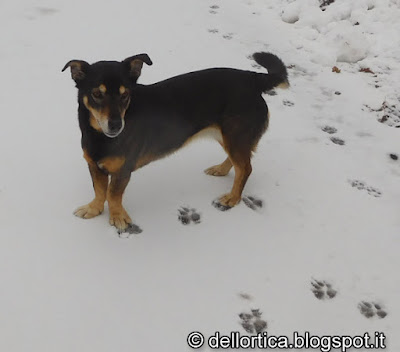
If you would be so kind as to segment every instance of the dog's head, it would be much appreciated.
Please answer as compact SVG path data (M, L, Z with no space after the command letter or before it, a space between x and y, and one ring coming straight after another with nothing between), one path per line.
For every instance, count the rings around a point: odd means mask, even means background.
M127 58L121 62L113 61L101 61L91 65L84 61L80 60L70 60L61 71L64 71L70 66L72 79L74 80L79 91L79 102L84 105L89 112L91 126L108 137L113 138L118 136L122 131L125 125L125 114L131 102L131 91L140 75L144 62L148 65L152 65L152 61L147 54L140 54Z

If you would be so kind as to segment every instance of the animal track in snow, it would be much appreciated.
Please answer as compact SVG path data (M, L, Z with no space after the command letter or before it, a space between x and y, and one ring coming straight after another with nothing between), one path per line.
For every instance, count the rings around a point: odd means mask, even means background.
M201 221L201 216L194 208L182 207L178 210L178 220L184 225L188 225L193 222L195 224L199 224Z
M333 289L331 284L325 281L321 281L313 279L311 282L311 290L317 299L321 300L330 299L334 298L337 294L337 290Z
M321 128L323 132L325 132L329 134L335 134L337 131L338 130L334 127L326 125L327 126L325 126Z
M252 62L251 65L253 68L260 69L263 67L258 64L254 62Z
M345 141L343 139L336 137L331 137L330 139L334 144L341 145L341 146L345 145Z
M333 3L334 3L335 0L319 0L320 4L320 7L322 11L325 11L326 7Z
M128 227L124 230L118 230L118 236L125 239L130 237L130 235L134 234L138 234L142 232L142 229L137 225L132 223L128 225Z
M383 115L378 118L379 122L391 127L393 127L400 128L400 108L399 108L394 104L390 104L385 101L380 108L376 109L369 107L371 106L365 105L365 107L371 112L375 112L381 114L383 111Z
M312 76L312 73L307 71L305 68L292 64L287 66L287 69L290 70L290 75L294 77L300 76L304 77L308 77Z
M234 33L228 33L222 36L222 37L227 40L231 40L233 37Z
M391 127L393 127L400 128L400 109L394 105L389 105L385 103L383 108L384 114L378 121Z
M212 5L208 8L210 8L209 13L212 14L216 14L218 13L217 9L218 11L219 7L218 5Z
M360 311L360 313L366 317L367 318L371 318L375 316L377 316L382 319L386 317L388 313L383 309L381 305L377 304L378 303L370 302L363 301L359 303L358 307Z
M248 59L251 61L251 66L254 68L258 69L262 69L262 66L261 66L255 62L253 57L252 55L248 55L247 58Z
M249 301L250 301L254 298L251 295L245 292L240 292L238 295L241 299Z
M258 210L262 208L263 206L263 201L252 196L244 196L242 199L245 205L251 209L254 210Z
M349 180L350 185L353 187L358 189L359 190L365 190L367 191L369 195L376 197L381 197L382 193L382 192L375 188L371 186L368 186L365 182L357 180Z
M38 19L38 16L42 16L42 17L46 16L50 16L55 14L59 12L59 10L55 8L46 7L36 6L36 7L29 9L27 14L26 14L25 18L29 20L34 20Z
M283 105L286 106L291 107L295 105L294 103L288 100L283 100Z
M45 16L47 15L51 15L55 14L60 11L59 10L54 8L44 7L35 7L36 11L40 13L40 14Z
M268 324L265 320L261 319L262 315L262 311L261 313L259 309L253 309L252 308L251 313L243 312L239 314L241 321L240 323L243 328L246 332L251 334L255 333L259 334L266 330Z

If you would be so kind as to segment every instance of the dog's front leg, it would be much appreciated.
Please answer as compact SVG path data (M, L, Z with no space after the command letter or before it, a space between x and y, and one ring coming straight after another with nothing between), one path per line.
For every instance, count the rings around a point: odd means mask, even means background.
M100 170L96 164L87 158L90 174L92 179L95 197L92 202L78 208L74 211L74 215L82 218L89 219L94 217L102 213L104 209L104 205L106 198L108 183L108 176L104 172Z
M129 173L117 173L111 175L111 180L107 192L107 199L109 207L110 217L110 224L116 227L120 233L126 231L132 225L132 221L130 217L122 205L122 199L125 189L129 182L131 174Z

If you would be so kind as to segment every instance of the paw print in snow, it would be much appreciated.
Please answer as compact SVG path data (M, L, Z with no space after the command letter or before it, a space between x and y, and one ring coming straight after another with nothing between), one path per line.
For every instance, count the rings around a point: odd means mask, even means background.
M201 219L200 213L199 215L194 208L182 207L178 210L178 218L180 222L184 225L188 225L192 222L195 224L199 224Z
M362 301L364 302L359 303L358 307L360 311L360 313L366 317L367 318L371 318L375 316L377 316L382 319L386 317L388 313L382 308L382 306L376 303L372 302L368 302Z
M338 130L334 127L326 125L327 126L325 126L321 128L323 132L325 132L329 134L335 134L337 131Z
M381 197L382 193L382 192L375 188L371 186L369 186L365 183L363 181L355 180L349 180L349 184L350 183L352 187L356 188L359 190L365 190L367 191L369 195L376 197L376 198Z
M246 332L251 334L255 333L259 334L266 330L267 326L267 322L265 320L261 319L262 315L262 311L261 313L259 309L253 309L252 308L251 313L240 313L239 316L241 320L241 325Z
M228 33L224 35L223 34L223 38L227 40L231 40L233 38L233 34L235 33Z
M312 284L311 290L317 299L321 300L334 298L337 295L337 291L333 289L331 284L325 281L320 281L315 279L311 281L311 286Z
M242 198L242 199L245 205L249 207L250 209L255 210L261 209L263 206L263 201L254 197L250 196L246 196Z
M345 141L343 139L335 137L332 137L330 138L333 143L339 145L343 146L344 144L345 146Z
M284 100L283 103L284 107L285 106L291 107L295 105L294 103L288 100Z

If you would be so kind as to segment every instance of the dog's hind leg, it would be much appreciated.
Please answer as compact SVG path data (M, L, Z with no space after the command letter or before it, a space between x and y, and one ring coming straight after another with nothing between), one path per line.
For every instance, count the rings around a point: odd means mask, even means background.
M229 172L232 167L232 163L228 156L225 161L218 165L212 166L206 169L204 172L209 175L216 176L226 176Z
M243 189L252 171L251 160L251 149L247 150L234 150L229 153L229 158L234 168L235 172L235 176L233 185L230 193L226 194L219 198L219 204L223 207L230 208L236 205L240 202Z
M252 154L256 147L264 131L265 120L261 118L257 119L253 117L251 124L239 124L237 119L229 120L226 123L222 132L223 138L223 146L228 155L229 160L235 171L234 183L230 192L220 197L218 201L214 204L221 210L226 210L236 205L240 202L243 190L248 178L252 171L251 160Z
M203 171L207 174L214 176L226 176L232 168L232 163L228 156L221 164L215 165L210 167ZM222 141L220 141L222 148L226 151L225 147Z
M94 191L95 193L95 197L92 202L78 208L74 211L74 215L85 219L89 219L99 215L103 212L104 208L104 204L106 199L106 195L108 186L108 176L104 172L100 170L96 164L85 154L84 155L86 160L87 160L93 184Z

